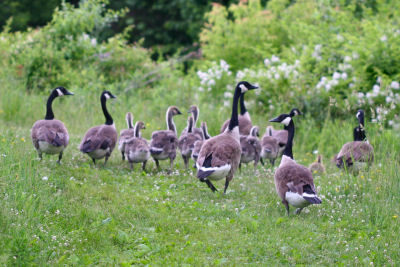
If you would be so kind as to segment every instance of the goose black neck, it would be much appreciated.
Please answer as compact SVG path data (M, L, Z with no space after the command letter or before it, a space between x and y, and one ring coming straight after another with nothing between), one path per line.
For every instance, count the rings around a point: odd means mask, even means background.
M288 140L284 152L283 150L283 155L290 157L292 159L293 159L293 155L292 151L293 141L294 137L295 129L294 125L293 120L290 120L290 122L288 125L283 128L288 131Z
M244 94L241 94L240 99L240 114L243 115L247 112L247 110L245 106L244 99Z
M106 120L105 124L108 125L112 125L113 123L113 119L109 113L106 106L106 102L107 100L105 96L102 96L101 99L101 104L103 112L104 115Z
M366 140L366 137L364 127L363 128L360 124L360 126L355 127L353 131L353 135L354 141L362 141Z
M53 120L54 118L54 114L52 108L52 104L53 100L57 97L57 92L55 91L53 91L50 95L47 101L46 107L46 111L45 120Z
M231 117L229 125L229 131L232 131L235 127L239 125L238 116L238 101L241 95L244 95L241 93L241 89L238 87L236 87L233 99Z

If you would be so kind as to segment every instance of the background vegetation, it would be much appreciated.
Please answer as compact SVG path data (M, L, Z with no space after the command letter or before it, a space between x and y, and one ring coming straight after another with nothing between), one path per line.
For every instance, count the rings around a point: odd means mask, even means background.
M40 16L48 16L34 23L28 14L5 22L8 15L1 14L4 25L0 37L0 199L3 208L0 212L0 262L8 265L43 264L143 264L240 265L244 263L260 263L346 265L350 263L392 265L399 261L399 176L397 171L399 163L398 131L399 127L400 34L398 1L351 1L347 0L299 1L227 1L212 5L208 2L173 1L171 21L150 28L140 16L157 19L153 12L165 10L165 2L139 8L150 11L136 16L132 8L144 1L129 1L129 6L117 1L88 0L79 3L46 2L56 8L50 17L44 4ZM183 171L181 159L177 160L175 173L155 172L151 162L148 174L137 171L131 173L116 150L107 168L91 167L90 160L76 150L80 139L89 127L103 122L99 101L100 91L108 89L119 98L108 104L118 130L125 128L124 116L127 111L132 111L136 120L143 120L147 127L143 135L148 139L152 131L165 128L165 111L169 105L177 105L183 112L192 104L198 104L201 110L200 121L207 121L212 135L217 134L221 124L229 115L233 89L237 81L246 79L262 88L245 96L254 123L265 129L268 119L297 106L305 115L296 119L295 159L306 166L314 159L313 150L324 155L329 174L315 180L324 205L309 208L300 216L287 218L274 190L272 168L246 169L235 177L228 195L213 194L195 179L192 171ZM63 165L58 166L50 156L39 163L29 139L29 129L36 120L44 117L46 97L55 86L65 86L76 95L54 101L55 117L64 121L71 135L71 143L65 153ZM355 177L337 171L330 163L330 158L351 138L355 111L363 107L367 113L367 134L376 151L376 161L371 171ZM9 1L8 9L22 10L24 2ZM179 132L185 126L186 118L176 117ZM184 48L198 40L199 51ZM170 54L153 61L156 50L161 55Z

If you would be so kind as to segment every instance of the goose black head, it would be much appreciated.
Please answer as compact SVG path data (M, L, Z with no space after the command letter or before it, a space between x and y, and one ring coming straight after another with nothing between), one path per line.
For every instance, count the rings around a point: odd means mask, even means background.
M361 109L359 109L356 114L356 118L358 119L360 123L363 124L364 120L364 111ZM362 120L362 123L361 122Z
M74 95L73 93L68 91L66 88L62 87L57 87L52 91L56 93L56 98L57 96L70 95Z
M285 124L283 125L288 126L292 119L292 117L288 114L282 114L277 117L273 119L269 120L269 122L275 122Z
M246 81L242 81L237 84L237 88L240 88L241 91L240 91L242 94L248 91L249 90L257 89L259 87L254 85L253 85Z
M290 117L293 117L298 115L302 115L302 113L298 110L300 109L294 108L293 108L290 113L290 115L289 113Z
M117 97L110 92L111 91L106 90L102 92L101 96L102 100L103 98L107 99L114 98L114 99Z

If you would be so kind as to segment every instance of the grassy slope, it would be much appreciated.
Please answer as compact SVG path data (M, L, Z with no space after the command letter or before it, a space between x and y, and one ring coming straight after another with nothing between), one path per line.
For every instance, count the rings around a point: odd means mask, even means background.
M273 180L273 171L259 167L255 173L249 166L235 176L227 195L212 192L195 178L192 171L184 171L182 159L176 160L176 171L170 175L154 172L153 161L148 165L149 173L138 171L130 172L127 164L121 162L119 152L115 150L107 167L93 167L90 160L76 149L88 125L100 124L103 119L98 113L99 103L72 99L54 102L56 117L64 121L70 131L71 141L61 166L56 165L56 157L45 156L43 162L39 162L30 140L30 127L35 120L42 117L44 97L29 97L13 93L3 96L0 108L0 204L0 264L38 264L94 264L107 265L115 263L165 265L240 265L244 263L317 264L332 265L365 264L392 265L400 261L399 215L399 147L398 138L393 131L381 131L378 126L368 124L368 136L376 151L376 161L370 172L355 177L339 172L329 164L329 159L351 135L355 120L353 116L348 122L332 122L328 120L322 128L316 127L310 118L296 118L295 157L300 163L307 165L314 160L313 150L318 149L325 157L328 175L314 179L323 200L323 205L308 208L299 216L286 217L284 208L276 195ZM136 113L150 103L136 103L131 110L136 118L149 123L144 135L148 138L152 130L164 127L164 108L150 114ZM118 105L112 104L110 108L115 117L118 129L124 126L123 118L128 105L121 99ZM206 118L214 135L219 123L225 120L209 111L202 112L200 120ZM253 116L253 120L264 128L268 118ZM177 122L179 132L187 118L178 118ZM69 103L74 103L74 108L69 115L63 112L70 109ZM218 182L216 188L223 189L223 182ZM95 110L88 110L87 106L95 106ZM19 122L8 122L16 117Z

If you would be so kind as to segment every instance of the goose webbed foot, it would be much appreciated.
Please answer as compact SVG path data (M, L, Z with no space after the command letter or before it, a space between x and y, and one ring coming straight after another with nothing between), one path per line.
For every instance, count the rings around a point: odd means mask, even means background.
M285 206L287 212L287 216L290 216L289 207L289 205L287 201L283 200L282 202Z
M160 167L158 159L154 159L154 162L155 160L157 170L160 171Z
M95 166L96 164L96 159L92 158L92 160L94 164Z
M229 185L230 180L227 178L225 184L224 190L224 194L226 194L227 189Z
M123 152L121 152L122 156L122 161L126 160L125 159L125 153Z

